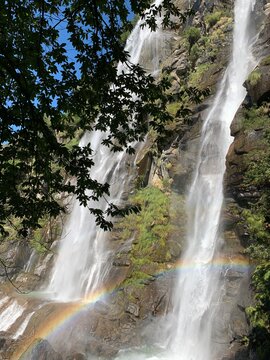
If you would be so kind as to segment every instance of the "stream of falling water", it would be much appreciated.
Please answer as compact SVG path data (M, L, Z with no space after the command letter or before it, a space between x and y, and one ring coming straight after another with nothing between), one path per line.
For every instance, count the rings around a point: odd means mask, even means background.
M256 0L236 0L234 11L234 28L231 60L225 73L218 92L202 128L200 149L193 179L187 199L188 229L187 240L187 246L182 256L182 263L192 265L190 272L180 271L173 298L173 310L169 317L169 324L165 325L168 329L163 345L163 349L159 355L122 354L118 359L151 359L184 360L211 360L215 358L215 350L213 344L213 328L218 315L218 308L221 296L220 272L215 271L213 261L222 243L222 239L219 230L220 217L223 200L223 178L225 170L225 158L232 139L230 135L230 125L238 109L246 95L246 90L242 85L255 65L251 49L254 38L250 25L251 16Z
M88 294L97 290L103 285L107 275L110 272L111 264L109 260L110 252L106 243L107 234L103 231L98 230L95 221L94 216L90 215L88 209L80 205L78 200L74 200L70 216L63 230L59 250L51 276L50 282L46 291L51 298L60 301L72 301L83 297ZM127 187L130 182L131 178L127 173L127 160L132 163L132 159L127 157L125 153L113 153L106 147L101 145L102 141L107 135L98 131L93 132L85 134L80 142L80 146L84 146L90 143L93 150L94 155L93 159L95 164L91 171L95 180L102 183L108 182L110 185L110 202L114 202L121 201L122 196ZM166 33L160 30L153 32L147 27L141 28L141 21L139 21L127 41L126 50L130 55L130 62L136 64L140 61L141 64L146 65L147 70L154 74L158 71L164 40L162 37L166 37ZM125 65L120 63L118 66L118 73L127 72L129 71ZM98 205L100 209L105 210L107 205L106 200L101 200ZM97 207L97 203L91 203L88 207ZM154 4L159 5L162 0L156 0Z
M230 125L238 109L246 95L246 90L242 85L255 65L251 50L253 35L250 26L251 15L255 4L255 0L236 0L234 13L235 17L233 39L232 57L224 76L218 93L204 123L201 136L201 145L194 177L187 200L188 224L187 248L182 257L183 263L189 263L193 264L191 273L180 273L173 301L174 306L173 313L176 320L170 331L170 347L178 360L209 360L213 358L212 330L217 314L217 308L221 294L220 274L214 268L213 261L219 250L222 241L219 231L220 216L223 202L223 178L225 171L225 158L232 140L230 133Z

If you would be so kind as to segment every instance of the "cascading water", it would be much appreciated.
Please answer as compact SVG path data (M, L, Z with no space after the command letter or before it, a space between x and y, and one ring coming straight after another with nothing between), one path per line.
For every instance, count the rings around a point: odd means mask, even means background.
M12 337L14 339L18 339L24 332L31 318L34 314L36 312L32 311L34 312L29 313L25 318L21 325L19 327L16 332Z
M181 264L188 265L189 271L180 271L172 300L173 308L166 321L164 339L159 340L162 350L153 351L156 355L149 356L141 353L121 354L118 359L126 359L199 360L210 360L218 357L213 344L213 332L215 321L218 317L219 304L222 297L222 287L220 281L220 272L215 269L214 262L223 241L219 231L220 219L223 200L223 178L225 170L225 158L232 140L230 133L230 125L238 109L247 94L243 84L250 72L256 66L251 49L254 38L250 26L251 16L256 0L236 0L234 9L235 19L232 54L230 62L222 80L219 90L202 128L200 149L193 179L187 199L188 229L186 249L182 255Z
M47 290L56 299L65 301L74 300L82 297L91 290L94 291L101 284L109 269L108 254L106 247L106 235L97 229L94 217L90 215L88 209L80 205L76 199L73 204L69 219L63 230L58 256L53 270L51 280ZM100 182L111 181L111 196L113 200L118 197L121 198L121 193L127 180L124 175L122 159L124 155L111 153L108 149L100 145L104 135L100 132L93 132L92 134L86 133L80 142L80 146L85 146L90 142L93 150L95 165L91 170L95 175L95 179ZM104 200L98 204L100 208L104 210L107 206Z
M7 302L8 302L8 306L6 306L4 310L1 311L0 316L0 331L4 331L8 330L23 313L24 311L24 307L18 304L17 300L12 300L10 303L9 300L6 296L1 302L0 305L0 309Z
M182 257L183 264L192 264L192 271L180 273L173 300L174 306L173 312L174 320L169 336L169 346L173 353L173 358L181 360L210 360L214 357L211 339L218 301L221 296L219 278L220 274L215 271L213 262L222 242L219 232L220 215L223 202L223 178L225 170L225 158L232 139L230 135L230 125L238 109L245 97L246 91L243 84L255 64L251 51L251 47L253 38L249 27L252 10L255 4L255 0L235 0L235 21L233 39L233 48L231 60L223 78L220 88L203 126L201 137L201 145L194 177L187 200L188 224L187 248Z
M94 217L90 215L88 209L79 205L79 201L75 200L73 205L69 219L63 230L60 244L59 253L55 263L47 290L52 298L63 301L68 301L80 298L96 290L102 286L111 266L109 259L110 254L106 242L107 235L103 231L99 231L96 226ZM123 153L116 154L100 144L106 135L106 134L97 131L90 133L86 133L80 141L80 146L84 146L90 143L93 150L95 166L90 170L97 181L102 183L106 182L110 182L110 201L114 202L119 201L130 180L125 167L127 156ZM126 50L130 55L130 62L136 65L139 61L146 66L148 71L154 73L158 70L159 60L162 55L162 47L165 43L161 41L161 37L166 35L159 30L153 32L147 27L141 28L141 21L139 21L127 41ZM118 64L118 73L127 72L129 71L124 64ZM103 211L107 205L106 201L100 201L98 205ZM162 0L157 0L154 4L159 5ZM97 203L92 203L89 207L96 207Z

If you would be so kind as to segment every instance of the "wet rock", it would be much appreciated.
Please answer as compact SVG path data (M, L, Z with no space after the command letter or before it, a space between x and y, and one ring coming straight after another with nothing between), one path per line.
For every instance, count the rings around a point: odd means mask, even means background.
M229 269L226 273L226 277L230 282L233 281L237 281L242 278L243 278L243 273L239 271L231 269Z
M65 360L87 360L87 357L83 354L79 353L75 353L75 354L70 355L65 358Z
M48 341L43 339L36 339L34 343L30 345L30 346L22 356L21 356L19 360L63 360L62 356L58 353L54 351L54 350Z
M4 331L1 331L0 334L0 352L3 352L6 348L10 346L10 341L11 341L10 337L8 333Z
M265 6L264 11L266 16L270 16L270 3L267 3Z
M230 129L231 129L231 136L235 137L243 127L241 115L241 113L238 113L236 117L235 115L234 121L233 119Z
M127 267L131 265L131 263L128 257L127 256L125 257L119 258L113 261L113 265L116 266L123 267Z
M131 314L135 316L135 317L139 317L140 312L140 308L138 304L130 303L129 303L126 309L126 312Z
M149 176L151 168L152 160L152 156L151 152L146 152L140 160L138 161L137 162L138 180L139 183L137 184L140 186L145 186L148 184Z
M25 272L21 272L16 278L16 286L18 286L20 290L21 291L26 292L31 291L37 288L40 284L40 277L36 275L29 273Z
M232 146L233 150L237 156L238 155L247 154L255 149L259 149L257 148L260 147L259 141L263 138L263 133L262 131L258 131L254 130L250 130L249 132L242 132L236 137L234 142Z
M259 37L254 50L256 58L261 59L268 55L269 55L270 49L270 16L268 10L269 7L267 7L265 15L266 15L266 17L263 22L263 27L260 32ZM261 1L257 1L258 12L258 16L262 16L261 11L262 13L262 5Z
M168 247L170 254L174 259L178 259L180 256L182 248L181 243L180 245L179 241L169 240L168 243Z
M242 344L241 343L240 339L235 339L237 338L233 339L230 346L230 351L229 349L228 354L221 358L223 359L220 360L246 360L251 359L250 356L248 348Z
M178 60L175 64L176 68L176 74L179 78L180 77L187 74L189 67L187 60L184 55L183 57Z
M4 346L6 342L6 339L4 337L0 337L0 350L3 349Z
M14 260L15 267L20 268L18 269L23 269L24 266L27 262L30 256L31 252L31 250L28 244L24 242L20 242L18 246L16 246L16 251L15 256L13 262Z
M0 333L0 360L9 360L12 358L12 354L17 343L17 341L11 337L13 335L8 332L3 331L1 332Z
M109 360L113 358L117 353L118 351L111 346L107 345L104 341L105 340L100 340L92 339L89 343L87 350L88 350L88 354L92 354L90 355L90 360L92 356L91 355L100 356L104 359L108 359Z
M253 153L265 149L265 145L263 141L264 135L264 129L252 130L253 129L247 131L240 128L240 123L238 123L238 130L235 136L235 140L230 147L226 159L226 172L225 176L226 192L236 200L241 205L256 201L260 195L260 191L254 186L249 186L244 183L244 177L249 165Z
M227 208L223 209L222 217L222 221L221 228L225 231L227 231L234 230L235 226L239 221L240 220L239 213L239 208L238 206L233 199L226 199L226 207Z
M50 265L53 260L53 252L46 254L46 256L40 259L36 267L35 268L34 274L42 278L46 278L46 276L50 270Z
M255 71L258 75L257 74L258 78L255 84L250 81L246 81L246 86L249 95L253 104L259 104L259 105L264 101L266 101L270 99L270 66L259 66Z

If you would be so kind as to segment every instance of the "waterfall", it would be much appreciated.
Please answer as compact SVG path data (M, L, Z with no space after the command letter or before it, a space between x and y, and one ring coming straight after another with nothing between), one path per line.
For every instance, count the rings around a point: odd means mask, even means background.
M94 216L90 214L88 209L80 205L78 199L72 203L72 209L67 222L64 227L61 238L57 257L51 275L50 282L46 290L51 298L63 301L69 301L78 299L100 288L103 284L111 268L109 248L107 242L107 234L97 228ZM125 153L114 153L100 143L107 135L99 131L84 134L79 145L84 146L90 143L93 150L93 159L95 164L91 171L95 180L102 183L110 182L110 202L119 202L131 179L126 170L126 161L133 162ZM147 70L153 74L157 72L162 54L162 47L165 41L161 41L161 37L166 35L160 30L153 32L147 27L141 27L142 20L140 19L127 41L125 50L129 53L130 63L146 65ZM106 200L101 200L98 204L94 202L90 203L89 207L98 207L105 211L107 204ZM118 66L118 73L131 71L121 62ZM154 4L159 5L162 0L156 0Z
M160 326L165 329L162 337L159 333L159 349L152 349L152 355L144 355L144 350L134 353L122 352L117 359L180 360L206 360L219 359L213 339L216 324L215 320L219 320L219 311L221 304L223 287L220 280L221 270L217 270L214 263L223 242L222 236L219 232L221 212L224 199L223 192L223 178L225 171L225 158L232 140L230 133L230 125L238 109L246 96L246 91L243 85L249 74L256 64L252 54L252 45L254 40L250 27L251 16L256 0L236 0L234 11L234 27L231 59L222 80L216 96L205 120L202 128L199 152L193 178L187 198L187 205L188 223L186 247L179 262L184 265L179 273L176 283L172 300L173 309Z
M12 300L4 309L0 314L0 331L7 331L16 321L23 313L24 311L24 307L18 304L17 300ZM1 311L3 306L9 300L6 296L5 298L1 300L0 307Z
M215 319L218 315L217 310L219 300L221 296L221 285L219 281L220 273L216 271L213 263L222 243L222 239L219 230L220 218L223 201L223 178L225 170L225 158L232 139L230 135L230 125L238 109L247 94L243 84L255 64L251 51L252 37L249 25L253 8L255 4L255 0L235 0L235 21L233 39L233 46L231 60L222 80L219 90L202 128L200 149L193 181L191 185L187 200L188 224L187 247L183 254L181 261L184 265L192 266L189 272L180 271L173 299L173 322L169 335L169 346L173 354L172 358L180 360L208 360L213 359L212 332Z

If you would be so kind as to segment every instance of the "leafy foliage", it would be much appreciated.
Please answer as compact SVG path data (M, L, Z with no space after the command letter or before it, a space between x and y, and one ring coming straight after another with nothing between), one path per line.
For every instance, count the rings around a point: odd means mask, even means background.
M200 48L196 42L191 48L190 52L190 56L189 57L192 67L194 67L198 58L199 58L200 54Z
M254 149L251 153L247 155L248 166L244 176L244 185L248 187L252 185L262 190L263 194L258 205L266 215L269 204L269 199L270 169L270 134L269 111L268 106L265 104L257 108L252 108L246 111L242 120L243 126L246 131L263 130L263 134L262 138L258 143L258 149Z
M252 284L256 293L255 297L256 305L247 309L247 314L251 322L252 326L252 332L249 340L251 346L255 347L257 351L257 355L259 360L265 360L269 359L270 349L270 262L268 261L257 267L253 275Z
M266 241L270 239L270 235L267 231L266 221L264 216L262 214L258 213L254 213L250 210L244 210L242 215L243 215L248 226L249 234L251 237L253 241Z
M201 35L200 30L201 29L191 26L193 27L190 27L186 30L184 35L187 40L189 44L189 48L191 49L194 44L198 41Z
M267 56L261 60L260 65L265 66L266 66L270 65L270 56Z
M260 212L255 212L252 208L251 210L245 209L242 214L245 223L250 237L250 245L246 251L251 257L257 261L270 260L270 238L269 225L266 220L265 216L260 208Z
M189 79L189 83L191 86L198 87L202 84L202 80L204 76L207 72L210 69L211 65L210 63L204 63L206 64L202 64L198 65L190 75Z
M99 130L105 133L103 143L114 151L119 151L125 148L130 154L134 151L130 143L144 138L149 126L160 132L170 117L166 112L166 90L169 85L166 79L157 82L139 66L130 63L121 38L123 33L132 29L127 4L124 0L105 1L87 0L18 1L1 0L0 27L0 166L1 170L0 185L0 232L5 233L4 225L7 219L16 218L22 222L18 232L27 236L29 228L39 228L39 219L48 215L54 217L64 210L57 200L60 193L74 193L82 205L87 206L89 199L97 200L109 193L109 183L100 184L92 178L91 169L94 163L91 143L81 148L75 143L66 147L63 140L67 138L72 139L74 131L74 120L76 116L76 131L92 131ZM130 0L131 12L138 14L144 18L145 24L155 31L156 23L155 15L161 13L162 6L149 5L149 0L136 1ZM163 26L172 26L171 15L186 18L173 4L171 0L165 0L163 6L164 11ZM107 221L104 214L96 209L88 209L96 215L98 224L105 229L111 228L111 222ZM129 72L117 73L117 62L122 62L129 68ZM115 213L116 209L108 208L108 215ZM66 180L73 177L77 179L75 184ZM134 102L134 95L138 100ZM148 115L150 120L146 121Z
M220 11L215 11L217 12L211 13L206 15L205 20L206 23L211 27L212 27L220 20L223 15L224 14Z
M242 119L243 130L249 133L257 129L263 130L263 137L258 142L258 149L254 149L247 155L248 164L247 169L244 175L244 187L255 187L260 194L257 202L250 205L250 209L245 209L242 213L243 220L250 239L250 244L246 251L256 264L256 268L252 277L252 287L254 291L254 305L246 309L247 314L252 326L252 330L249 339L249 344L252 349L256 351L258 359L265 360L269 358L270 348L270 249L270 220L269 216L270 206L269 186L270 176L270 161L269 144L270 140L269 131L269 104L264 104L258 108L254 107L246 110Z
M259 81L261 80L262 76L261 72L257 69L253 71L252 71L248 78L248 82L249 82L251 86L256 86Z
M226 16L225 12L217 11L219 12L211 13L205 16L205 24L209 25L209 19L212 19L216 26L208 26L206 28L206 33L202 36L200 36L196 42L190 47L190 56L189 58L193 69L196 71L196 65L206 65L211 66L212 64L216 64L217 57L220 52L220 45L222 41L226 42L227 37L228 33L231 29L232 19L230 16ZM198 58L201 60L197 63Z
M260 128L263 129L270 129L269 118L268 112L269 112L267 105L263 105L258 108L257 107L253 107L249 109L246 109L243 114L242 123L244 130L251 130Z

